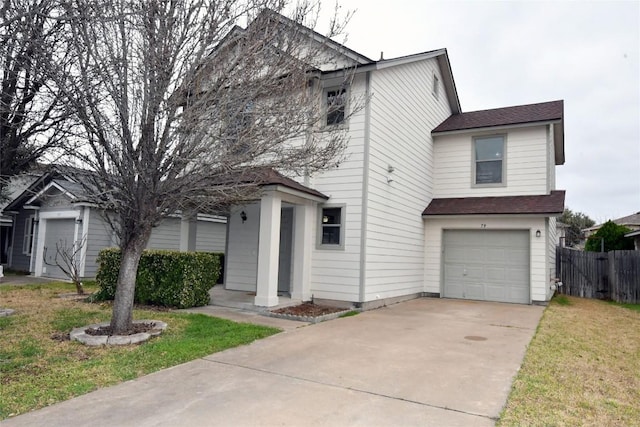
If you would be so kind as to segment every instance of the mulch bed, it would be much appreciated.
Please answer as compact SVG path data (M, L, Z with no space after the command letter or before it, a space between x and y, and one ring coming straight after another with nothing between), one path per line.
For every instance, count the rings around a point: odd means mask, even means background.
M288 307L280 308L271 312L278 314L286 314L294 316L309 317L314 317L340 312L346 310L343 308L339 308L333 307L314 304L310 302L306 302L299 305Z

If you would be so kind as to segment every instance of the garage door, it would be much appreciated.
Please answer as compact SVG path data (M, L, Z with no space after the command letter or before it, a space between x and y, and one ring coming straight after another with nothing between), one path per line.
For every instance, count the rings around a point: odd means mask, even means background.
M443 237L444 243L444 297L517 303L530 303L529 232L525 230L507 230L503 231L485 230L446 230Z
M75 223L75 219L48 219L46 227L46 232L44 244L45 249L42 276L53 278L67 279L68 278L65 274L56 264L56 256L57 248L72 254L73 250ZM63 266L62 257L58 254L58 260Z

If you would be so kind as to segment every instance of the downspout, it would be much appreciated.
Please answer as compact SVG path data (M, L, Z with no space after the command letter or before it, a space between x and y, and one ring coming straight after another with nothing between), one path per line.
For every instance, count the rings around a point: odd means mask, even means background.
M370 104L371 90L370 86L371 82L371 71L366 71L365 83L366 87L365 92L365 111L364 134L363 169L362 188L361 215L361 234L360 257L359 298L360 304L364 303L366 295L365 291L366 279L366 259L367 237L368 196L369 167L370 151Z

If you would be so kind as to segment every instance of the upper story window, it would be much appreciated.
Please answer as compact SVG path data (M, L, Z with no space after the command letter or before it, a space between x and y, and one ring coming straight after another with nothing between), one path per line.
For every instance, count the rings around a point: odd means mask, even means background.
M475 185L500 184L504 184L505 142L505 135L493 135L495 136L479 137L474 138L474 151Z
M347 94L347 90L344 88L334 88L326 91L326 122L327 126L340 124L345 121Z
M325 249L340 249L344 248L344 206L338 206L334 207L322 207L320 210L320 220L318 242L318 248Z
M254 105L253 101L247 101L243 100L231 104L228 109L227 128L227 136L230 152L237 155L242 155L247 153L250 147L248 140L248 135L253 124Z

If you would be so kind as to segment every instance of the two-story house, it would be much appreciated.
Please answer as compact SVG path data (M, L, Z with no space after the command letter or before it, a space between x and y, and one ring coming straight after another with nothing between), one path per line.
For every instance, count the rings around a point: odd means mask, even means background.
M261 200L231 209L228 224L225 276L225 289L255 292L255 305L268 307L278 305L278 295L290 294L293 299L321 301L369 308L422 295L524 303L549 301L555 285L555 217L563 213L564 191L555 191L555 166L564 163L563 101L462 113L446 49L441 49L398 58L374 61L330 40L327 45L342 57L340 68L322 71L319 78L327 126L344 126L349 133L347 160L335 169L296 182L276 173L264 183ZM349 115L350 99L365 99L365 107ZM336 86L345 72L352 73L351 83L346 89Z

